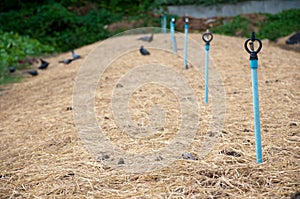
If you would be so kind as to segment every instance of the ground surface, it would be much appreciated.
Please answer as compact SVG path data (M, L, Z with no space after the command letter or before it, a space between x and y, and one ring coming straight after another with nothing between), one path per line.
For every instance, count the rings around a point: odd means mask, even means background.
M73 86L79 67L87 58L88 54L101 43L97 43L75 50L85 58L78 60L68 65L58 64L58 60L70 57L69 53L46 58L51 63L48 69L40 72L39 76L26 78L24 82L1 87L0 94L0 158L0 198L289 198L291 194L300 191L299 173L300 167L300 112L299 108L300 98L300 57L298 52L285 50L265 41L259 57L259 88L261 112L261 127L264 163L256 165L253 125L253 117L251 87L251 74L248 61L249 56L243 49L244 38L238 38L215 35L211 48L210 54L224 84L226 104L226 112L223 128L213 148L207 155L196 160L178 160L164 168L146 173L131 174L108 167L88 152L79 137L73 116L72 103ZM197 129L196 137L189 151L196 155L203 142L203 136L208 129L207 122L211 116L209 109L203 108L203 76L197 76L196 66L184 71L182 67L182 60L170 54L155 51L148 57L143 57L137 52L130 52L114 61L100 79L96 94L95 109L99 125L103 128L107 136L118 146L136 153L141 153L165 145L179 128L178 123L180 119L178 100L170 90L160 85L141 85L140 89L134 91L128 103L132 120L141 126L150 122L147 114L152 104L159 104L167 111L165 123L154 136L151 144L145 139L130 139L115 125L111 111L111 98L113 89L123 89L126 85L117 86L118 79L131 68L138 64L162 61L187 79L194 90L196 97L199 101L202 113L200 120L201 127ZM202 44L200 35L194 34L190 36ZM124 43L132 41L130 37L125 37ZM200 84L195 83L195 78Z

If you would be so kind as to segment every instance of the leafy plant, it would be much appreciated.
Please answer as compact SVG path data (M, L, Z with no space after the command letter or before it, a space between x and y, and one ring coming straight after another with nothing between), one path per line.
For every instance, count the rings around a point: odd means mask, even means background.
M235 16L232 21L227 22L223 25L219 27L214 28L211 30L215 33L229 35L236 35L238 31L240 33L238 34L245 35L252 31L251 30L250 21L246 17L240 16Z
M156 3L162 5L202 5L207 6L211 5L226 4L224 3L232 4L240 2L248 1L246 0L156 0Z
M145 13L149 13L154 10L160 8L158 7L162 5L155 2L157 1L149 0L105 0L100 2L100 6L115 13L119 13L125 15L137 16Z
M0 14L0 29L7 32L13 30L23 35L28 35L33 38L37 39L41 42L54 47L59 51L69 51L70 49L79 47L108 37L110 33L103 27L106 25L120 19L120 15L115 14L103 9L98 10L96 8L92 10L85 16L80 16L70 11L60 4L56 3L51 4L47 4L37 7L25 10L16 11L12 11ZM6 21L10 21L10 23L6 23Z
M53 47L46 45L41 44L38 40L29 38L28 36L21 36L17 33L11 32L0 32L0 36L1 34L0 41L0 83L15 81L17 78L9 78L8 66L13 66L19 69L26 67L26 65L22 65L18 64L18 61L23 60L29 56L33 56L46 53L52 53L56 50Z
M299 31L300 29L300 25L299 21L300 17L300 9L292 9L290 10L284 11L278 14L273 15L269 14L266 15L267 19L266 23L261 25L259 29L258 36L261 38L267 38L271 40L275 40L278 38L286 36L292 33L292 32Z
M213 28L212 31L219 34L231 35L249 37L252 31L256 31L257 32L256 36L261 39L267 38L274 41L278 38L283 37L296 31L300 31L300 25L299 21L300 17L300 9L290 9L292 10L287 10L277 14L257 14L257 16L265 16L263 20L258 17L254 20L247 18L247 15L243 15L234 17L233 20L228 22L221 26Z

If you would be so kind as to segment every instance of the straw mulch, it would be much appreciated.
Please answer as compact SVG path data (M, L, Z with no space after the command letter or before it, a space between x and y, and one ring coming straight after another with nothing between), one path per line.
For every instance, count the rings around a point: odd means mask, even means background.
M205 157L197 158L197 152L202 145L204 135L208 128L207 122L211 116L209 108L203 108L203 85L197 85L200 80L195 74L195 68L183 70L182 61L170 54L153 53L148 57L141 57L138 51L130 52L114 61L99 80L95 103L95 110L98 122L107 137L120 147L133 153L141 153L165 146L179 128L180 116L180 105L174 93L161 85L147 84L134 91L128 103L129 113L136 125L148 125L151 119L148 114L154 104L159 104L158 110L169 110L165 115L165 123L158 122L159 129L152 140L139 138L135 139L124 135L114 122L111 110L111 96L118 80L136 64L149 63L154 60L163 60L164 65L174 66L174 70L186 77L193 88L200 103L201 111L201 126L197 131L196 136L188 151L195 155L197 160L178 159L168 166L149 172L135 173L128 173L121 170L111 168L89 153L79 137L73 116L72 103L73 85L79 68L90 52L101 43L97 43L75 50L85 58L77 60L68 65L58 64L58 60L69 58L70 52L46 58L51 63L48 69L40 72L39 76L26 78L24 82L0 87L0 155L1 159L0 170L0 198L290 198L292 194L300 191L300 113L299 109L300 97L300 59L299 52L285 50L263 40L263 48L259 56L259 88L261 115L261 127L264 163L256 165L251 86L251 74L248 61L249 56L243 48L244 38L238 38L216 35L211 45L210 55L222 78L226 94L226 112L223 128L212 150ZM191 37L203 44L200 34L192 34ZM130 37L126 37L124 42L130 42Z

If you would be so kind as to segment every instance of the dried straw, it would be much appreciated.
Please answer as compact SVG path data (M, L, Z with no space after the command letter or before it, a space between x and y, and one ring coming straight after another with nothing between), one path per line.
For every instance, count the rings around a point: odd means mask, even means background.
M179 159L169 166L147 173L132 174L113 169L95 159L80 141L72 114L72 93L73 85L79 66L84 60L78 60L68 65L57 64L59 60L69 57L68 52L46 59L52 63L46 71L41 71L39 76L27 79L23 82L4 87L0 91L0 155L1 159L0 170L0 198L289 198L291 194L300 191L299 182L300 137L299 98L300 91L299 80L300 57L298 52L283 50L265 41L262 51L259 55L259 89L261 112L261 122L264 163L255 164L255 147L253 127L253 118L250 69L248 63L249 57L243 49L244 39L216 35L211 47L211 56L223 80L226 93L226 116L223 129L213 150L204 157L197 160L187 160ZM139 125L146 125L150 123L149 112L153 105L158 104L168 111L163 129L150 139L132 139L115 125L111 107L112 92L120 78L136 65L156 62L171 66L180 74L186 77L196 94L201 106L201 125L189 151L195 155L201 148L205 133L209 127L207 123L210 118L211 107L204 108L203 102L203 80L197 75L195 67L183 72L182 60L174 55L156 50L148 58L140 57L138 52L131 52L117 59L105 72L100 79L95 102L95 108L99 124L115 145L134 153L141 153L165 146L174 136L179 128L180 116L179 102L171 91L161 85L149 84L141 86L140 90L135 90L129 102L131 118ZM86 57L91 50L100 44L96 44L77 49L76 53ZM197 34L190 34L202 45L201 37Z

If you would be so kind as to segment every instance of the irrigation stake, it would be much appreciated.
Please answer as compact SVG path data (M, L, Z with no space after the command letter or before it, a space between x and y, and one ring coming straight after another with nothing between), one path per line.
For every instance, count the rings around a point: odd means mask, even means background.
M177 51L176 41L175 34L175 18L172 18L170 22L171 36L172 49L173 53L176 53Z
M188 24L189 20L187 16L185 19L185 23L184 27L185 33L184 50L184 68L187 69L188 67L187 63L187 59L188 43Z
M261 163L263 162L262 157L262 146L261 142L260 125L260 113L259 106L258 85L258 80L257 76L258 60L257 53L259 53L262 47L262 43L259 39L255 38L255 34L256 33L252 32L251 38L246 40L244 44L244 47L246 51L250 54L250 65L252 76L252 86L253 100L254 120L255 139L256 145L256 155L257 163ZM254 42L257 41L259 45L256 51L255 52L254 46ZM250 50L249 48L250 45Z
M208 101L208 78L209 62L209 56L210 42L212 41L213 37L212 33L207 29L207 30L204 34L203 32L202 38L205 43L206 43L205 46L206 55L205 64L205 96L204 101L207 105Z
M163 15L162 18L161 23L162 23L161 27L162 25L162 31L165 36L166 34L166 30L167 26L166 22L167 24L166 19L166 15Z

